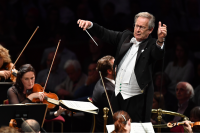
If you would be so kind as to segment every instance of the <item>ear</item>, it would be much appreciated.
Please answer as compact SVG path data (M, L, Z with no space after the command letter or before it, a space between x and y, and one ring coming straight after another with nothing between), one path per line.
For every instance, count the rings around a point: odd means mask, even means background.
M154 28L150 29L149 30L149 34L151 34Z
M107 72L110 76L112 74L112 70L110 69L108 69Z

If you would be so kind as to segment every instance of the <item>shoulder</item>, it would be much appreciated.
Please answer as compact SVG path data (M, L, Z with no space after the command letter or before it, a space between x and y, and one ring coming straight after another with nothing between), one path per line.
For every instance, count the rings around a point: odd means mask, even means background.
M9 93L13 93L17 94L18 92L17 88L15 86L11 86L8 90Z

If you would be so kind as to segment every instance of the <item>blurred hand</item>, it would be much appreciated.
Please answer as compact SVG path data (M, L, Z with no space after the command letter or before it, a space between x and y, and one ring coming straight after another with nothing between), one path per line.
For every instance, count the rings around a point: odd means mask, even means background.
M5 77L3 78L8 79L10 77L11 73L11 72L7 70L4 70L0 71L0 76Z
M28 96L28 97L31 101L35 98L39 98L41 102L42 100L43 102L44 96L45 98L44 92L35 92L37 93L33 93Z
M193 133L191 126L191 125L188 123L192 121L184 121L184 123L183 127L187 132L188 133Z
M89 21L79 19L77 22L78 25L79 23L79 27L83 28L83 30L85 30L90 27L92 23Z
M54 114L56 117L62 114L62 112L66 111L66 109L65 109L60 106L59 105L59 109L55 112L54 113Z

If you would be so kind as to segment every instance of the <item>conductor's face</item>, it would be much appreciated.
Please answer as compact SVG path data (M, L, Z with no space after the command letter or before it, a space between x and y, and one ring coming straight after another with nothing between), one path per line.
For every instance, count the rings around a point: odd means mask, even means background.
M149 33L150 35L153 30L153 28L151 29L150 30L148 26L149 20L150 19L142 17L138 17L135 23L134 32L134 36L136 39L136 40L140 42L141 41L145 40L147 37L148 39Z

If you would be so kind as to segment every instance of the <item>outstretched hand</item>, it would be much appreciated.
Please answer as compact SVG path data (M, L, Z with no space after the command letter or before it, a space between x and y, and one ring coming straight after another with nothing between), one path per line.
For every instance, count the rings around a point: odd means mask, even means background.
M167 27L164 23L163 26L159 20L158 30L157 35L158 33L158 40L161 42L163 42L165 37L167 36Z
M78 25L79 23L79 27L83 28L83 30L85 30L91 26L92 25L90 21L83 20L79 19L77 22Z

